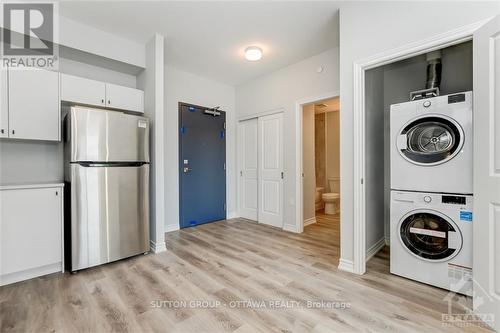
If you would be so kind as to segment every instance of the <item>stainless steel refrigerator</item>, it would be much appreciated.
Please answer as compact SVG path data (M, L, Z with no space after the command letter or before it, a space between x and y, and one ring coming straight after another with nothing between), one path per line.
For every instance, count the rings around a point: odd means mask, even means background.
M67 211L66 232L66 244L71 250L69 268L74 271L106 263L149 251L149 122L147 118L114 111L81 107L71 107L65 119L65 177L67 189L66 198L70 200L66 206Z

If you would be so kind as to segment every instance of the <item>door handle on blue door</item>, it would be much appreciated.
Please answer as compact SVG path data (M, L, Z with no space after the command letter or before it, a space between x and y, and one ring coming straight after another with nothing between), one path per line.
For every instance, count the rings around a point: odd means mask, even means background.
M188 167L184 167L183 170L184 173L187 173L191 171L192 169Z

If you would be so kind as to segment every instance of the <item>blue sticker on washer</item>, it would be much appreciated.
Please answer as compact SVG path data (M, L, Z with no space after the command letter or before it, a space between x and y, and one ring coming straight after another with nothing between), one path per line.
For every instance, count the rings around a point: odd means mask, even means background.
M472 212L468 211L460 211L460 219L461 221L472 222Z

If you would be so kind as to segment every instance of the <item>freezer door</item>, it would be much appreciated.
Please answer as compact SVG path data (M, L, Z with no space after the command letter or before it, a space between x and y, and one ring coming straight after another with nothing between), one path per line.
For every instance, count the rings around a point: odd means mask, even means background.
M88 161L111 162L123 162L136 161L149 162L149 123L148 118L126 114L121 112L77 107L72 107L70 111L70 128L71 154L70 158L71 162Z
M73 271L113 261L149 251L149 164L136 167L116 166L108 167L104 166L88 167L77 164L71 164L71 267Z

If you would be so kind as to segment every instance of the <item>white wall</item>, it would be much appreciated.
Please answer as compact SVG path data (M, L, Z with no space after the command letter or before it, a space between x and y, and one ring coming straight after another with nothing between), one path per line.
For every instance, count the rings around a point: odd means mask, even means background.
M144 106L145 108L145 114L150 120L150 208L150 236L151 248L154 253L165 251L166 247L164 235L165 217L165 164L166 158L164 155L165 133L165 97L164 59L165 37L156 33L146 45L146 69L137 77L137 86L145 92Z
M384 237L384 196L385 190L384 183L385 157L384 153L385 149L385 135L386 131L384 119L384 86L383 82L384 74L383 68L378 68L370 71L366 74L365 81L366 100L365 105L366 110L365 129L366 130L365 143L366 158L365 165L366 207L366 236L365 243L367 251Z
M0 184L38 183L43 182L62 182L64 178L63 175L63 143L25 140L18 140L0 139Z
M315 205L316 183L315 160L315 109L314 104L308 104L303 107L303 176L303 217L304 221L315 217Z
M285 174L284 185L284 217L285 227L290 230L296 230L296 190L295 186L296 178L295 172L296 162L296 148L298 144L295 131L295 103L302 99L317 96L339 90L339 75L338 48L334 48L282 69L258 78L236 87L236 107L238 118L250 117L270 111L280 109L284 110L283 126L284 130L284 170ZM320 65L324 69L320 74L316 70Z
M93 65L88 63L65 58L60 58L59 65L59 72L64 73L105 82L114 83L114 84L136 88L137 80L136 75L125 73L115 70Z
M331 178L340 178L340 111L335 111L331 112L326 112L326 166L327 188L325 188L325 192L330 191L330 193L333 189L329 188L328 179Z
M226 111L226 139L227 201L227 212L228 218L235 217L237 208L236 155L235 88L231 86L173 68L167 66L165 70L166 126L165 149L166 162L165 173L166 196L165 203L166 219L165 223L167 232L178 229L179 225L179 152L178 148L179 142L178 137L179 133L178 116L178 103L182 102L209 107L221 106L221 110Z
M59 44L75 49L83 51L103 57L115 60L135 66L144 68L146 64L145 45L140 44L98 29L64 17L60 15L59 20Z
M482 20L492 16L499 12L498 2L460 2L404 2L370 2L349 2L344 3L340 12L340 71L341 83L340 87L342 104L341 121L342 130L341 135L342 146L341 167L341 212L342 216L341 225L341 257L345 260L353 260L353 184L359 180L353 180L353 131L354 125L352 112L353 108L353 62L384 51L434 36L456 28Z

